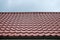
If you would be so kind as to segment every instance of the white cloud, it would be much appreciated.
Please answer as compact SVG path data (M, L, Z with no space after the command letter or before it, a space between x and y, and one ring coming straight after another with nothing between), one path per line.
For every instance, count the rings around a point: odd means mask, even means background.
M0 0L0 11L40 11L38 12L43 11L60 11L60 0ZM8 10L5 10L6 9Z

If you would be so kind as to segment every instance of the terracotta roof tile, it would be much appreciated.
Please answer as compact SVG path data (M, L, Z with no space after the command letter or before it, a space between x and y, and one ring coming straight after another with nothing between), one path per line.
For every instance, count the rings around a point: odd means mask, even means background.
M48 36L52 35L50 36L57 36L55 35L60 36L60 13L59 12L55 13L57 12L0 12L0 36L8 36L6 35L11 36L45 36L43 35Z

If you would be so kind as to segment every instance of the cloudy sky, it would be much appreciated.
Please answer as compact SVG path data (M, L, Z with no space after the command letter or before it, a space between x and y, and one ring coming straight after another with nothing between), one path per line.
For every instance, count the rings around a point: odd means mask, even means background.
M0 0L0 12L59 12L60 10L60 0Z

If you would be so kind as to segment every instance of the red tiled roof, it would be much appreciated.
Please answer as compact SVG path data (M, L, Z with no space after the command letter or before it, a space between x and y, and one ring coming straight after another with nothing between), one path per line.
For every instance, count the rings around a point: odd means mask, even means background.
M0 12L0 36L8 36L6 35L11 36L33 36L31 35L36 36L45 36L43 35L47 36L51 36L49 35L54 36L60 36L60 13L59 12L55 13L57 12L14 12L16 13L12 12L5 12L7 13L3 12Z

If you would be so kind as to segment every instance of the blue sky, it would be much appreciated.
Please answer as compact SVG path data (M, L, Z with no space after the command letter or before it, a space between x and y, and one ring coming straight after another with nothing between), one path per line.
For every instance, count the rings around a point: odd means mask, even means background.
M0 0L0 12L60 12L60 0Z

